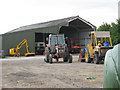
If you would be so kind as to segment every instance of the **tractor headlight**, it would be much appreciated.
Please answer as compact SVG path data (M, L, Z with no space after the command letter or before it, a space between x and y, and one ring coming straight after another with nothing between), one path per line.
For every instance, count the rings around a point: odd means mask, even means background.
M59 49L59 52L64 52L64 50L63 49Z

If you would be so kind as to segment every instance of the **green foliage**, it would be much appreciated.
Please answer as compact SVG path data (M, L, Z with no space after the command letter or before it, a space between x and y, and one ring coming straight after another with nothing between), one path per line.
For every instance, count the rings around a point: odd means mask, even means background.
M118 33L117 32L118 36L118 43L120 43L120 18L118 21L117 19L118 27L117 25L118 29L117 31Z
M106 23L102 23L104 24L100 26L97 30L98 31L109 31L111 27L111 25Z
M110 28L110 32L113 45L117 44L118 42L118 25L114 23L111 24L112 27Z
M110 31L112 41L113 45L120 43L120 19L116 21L118 22L116 23L111 23L111 25L106 23L102 24L104 25L98 26L100 27L96 30L99 31Z

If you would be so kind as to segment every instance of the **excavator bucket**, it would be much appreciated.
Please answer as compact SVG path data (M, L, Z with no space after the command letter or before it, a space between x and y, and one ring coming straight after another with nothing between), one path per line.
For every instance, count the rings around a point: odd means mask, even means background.
M25 53L25 56L34 56L36 54L34 53Z

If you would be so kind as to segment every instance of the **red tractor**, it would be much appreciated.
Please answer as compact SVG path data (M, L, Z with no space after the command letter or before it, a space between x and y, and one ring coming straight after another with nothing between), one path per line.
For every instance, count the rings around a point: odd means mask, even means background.
M55 34L50 34L49 36L49 40L47 46L46 44L45 53L45 57L44 61L47 62L49 62L51 65L53 62L53 58L57 60L58 63L59 59L59 58L63 58L64 62L67 62L72 63L72 55L70 54L66 44L65 45L65 41L64 34L59 34L53 35Z

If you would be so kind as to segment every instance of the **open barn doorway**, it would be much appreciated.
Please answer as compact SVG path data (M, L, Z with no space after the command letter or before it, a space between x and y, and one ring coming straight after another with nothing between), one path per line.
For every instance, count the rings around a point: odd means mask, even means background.
M66 38L67 47L69 48L69 52L74 53L79 53L81 48L81 46L79 40L79 33L77 29L73 27L67 26L63 26L60 28L60 32L58 33L63 34L64 34L67 39Z
M49 34L52 34L50 33L45 33L35 32L35 54L38 55L43 55L44 53L46 44L48 44L48 40Z
M36 32L35 33L35 54L38 55L42 55L44 51L45 43L45 37L44 39L45 35L44 33Z
M83 48L83 50L88 43L89 45L91 41L90 38L89 34L90 32L96 30L92 28L94 28L94 26L88 22L80 18L76 18L78 19L74 19L68 22L70 23L66 26L62 26L60 29L59 33L61 33L65 35L67 37L68 37L70 44L68 44L68 47L70 47L70 49L72 48L76 48L74 49L79 48ZM72 49L73 51L75 50L73 49Z

